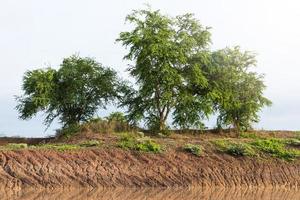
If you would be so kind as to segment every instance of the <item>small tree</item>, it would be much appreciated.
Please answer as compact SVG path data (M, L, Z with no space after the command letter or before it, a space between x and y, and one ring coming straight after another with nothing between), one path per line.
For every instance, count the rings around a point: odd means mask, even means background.
M259 118L258 113L264 106L271 106L271 101L264 97L263 94L265 87L263 80L263 75L258 74L249 70L253 66L256 64L255 56L249 52L242 52L238 46L232 49L227 48L213 53L213 62L215 65L215 69L212 73L211 77L215 91L218 95L215 96L215 108L219 113L217 121L219 127L231 125L238 131L250 129L252 122L258 122Z
M203 88L207 86L207 82L202 72L201 64L205 62L207 53L206 49L210 41L210 34L207 28L202 27L198 20L194 19L192 14L188 14L174 18L163 15L158 11L153 11L149 9L135 11L125 19L134 25L133 31L124 32L120 33L120 37L116 41L121 41L124 46L129 47L129 53L123 58L134 61L134 65L129 68L130 73L136 80L137 88L128 90L127 94L123 99L122 106L127 106L130 120L135 122L146 118L146 124L151 128L157 131L164 131L166 128L166 121L173 111L174 123L180 126L185 126L186 123L192 123L200 119L199 113L207 111L201 108L192 114L198 115L188 118L188 122L183 116L191 114L190 109L184 109L184 105L187 105L189 100L196 102L195 104L200 108L198 99L189 92L185 92L193 87L198 88ZM192 62L195 57L202 62ZM182 99L187 99L186 104L181 103Z
M106 104L116 99L119 95L120 83L117 77L116 72L111 69L104 67L93 59L91 58L82 58L76 55L64 59L58 70L50 69L40 69L26 72L23 81L23 86L24 94L17 98L18 104L16 107L20 114L20 119L29 119L36 115L39 111L46 112L45 124L50 125L55 118L58 118L64 127L86 121L94 115L98 108L105 108Z

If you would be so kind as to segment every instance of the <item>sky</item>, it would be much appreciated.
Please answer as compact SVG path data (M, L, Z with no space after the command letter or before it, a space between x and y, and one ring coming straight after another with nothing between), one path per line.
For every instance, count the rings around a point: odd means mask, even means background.
M273 101L272 107L266 108L261 112L261 121L254 126L259 129L280 130L300 130L300 82L298 78L300 73L300 28L299 24L300 14L300 2L296 0L187 0L150 0L146 1L134 0L112 0L108 1L90 0L0 0L0 135L13 136L40 137L53 135L60 125L55 123L46 132L43 123L43 114L39 114L36 118L28 121L22 121L18 119L18 114L15 109L16 104L15 96L22 94L21 87L23 74L28 70L47 67L57 68L63 58L79 52L80 56L91 56L106 66L110 66L120 73L122 77L127 77L126 70L128 63L122 59L127 50L115 41L121 31L128 30L128 25L124 23L125 16L135 9L143 8L146 3L150 4L153 9L160 9L163 13L173 16L193 12L203 25L211 27L212 39L212 49L219 49L239 45L242 49L256 52L258 64L254 71L265 74L265 83L267 87L264 95ZM107 110L98 112L100 116L105 116L115 108L111 108ZM208 126L212 126L214 122L208 122Z

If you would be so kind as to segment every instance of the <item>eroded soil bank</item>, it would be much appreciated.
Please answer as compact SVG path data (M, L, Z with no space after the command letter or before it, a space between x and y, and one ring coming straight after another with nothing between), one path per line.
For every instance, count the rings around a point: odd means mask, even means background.
M52 150L29 150L7 151L0 152L0 188L4 189L39 188L86 187L181 187L201 186L212 187L218 186L223 187L247 187L251 186L280 187L289 187L296 188L300 186L300 161L288 162L276 159L262 160L257 158L241 157L234 157L223 154L217 154L213 153L199 157L179 151L171 151L159 154L143 153L133 152L115 148L116 149L84 149L67 152L60 152Z

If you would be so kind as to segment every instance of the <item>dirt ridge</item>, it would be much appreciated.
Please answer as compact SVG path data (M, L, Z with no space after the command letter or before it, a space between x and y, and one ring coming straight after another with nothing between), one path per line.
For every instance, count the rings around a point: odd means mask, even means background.
M288 162L276 159L266 160L260 160L256 158L237 158L226 155L214 154L198 157L182 152L168 152L160 154L141 153L126 151L119 149L86 149L77 151L65 152L59 152L52 150L24 150L0 152L0 188L7 188L19 189L26 188L41 188L86 187L96 188L105 187L190 187L198 186L209 187L253 187L257 186L262 187L284 187L299 188L300 184L300 161Z

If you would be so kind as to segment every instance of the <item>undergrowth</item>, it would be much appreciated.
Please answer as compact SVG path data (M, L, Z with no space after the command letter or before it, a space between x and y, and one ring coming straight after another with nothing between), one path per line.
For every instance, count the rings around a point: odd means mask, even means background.
M224 152L230 155L237 156L256 156L257 154L256 150L250 145L246 143L235 142L227 140L217 140L213 142L216 146L219 151Z
M158 153L162 151L162 149L161 145L152 140L148 137L139 137L132 134L128 134L128 133L122 135L117 145L119 147L123 149L140 151Z
M275 139L277 138L263 139L257 138L252 141L248 142L238 142L227 140L222 139L213 141L213 143L219 151L235 156L257 156L267 154L280 159L291 161L299 157L300 157L300 151L292 148L288 148L288 145L295 146L300 144L299 140L295 139Z
M183 150L197 156L200 156L202 154L203 150L201 146L200 145L190 144L185 144L187 145L183 146Z

